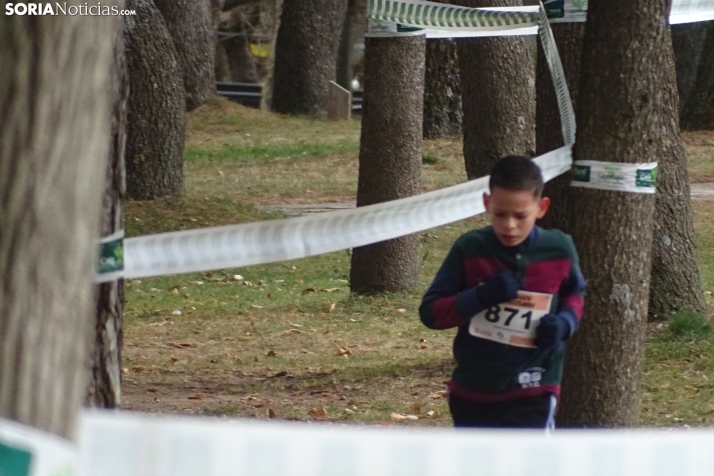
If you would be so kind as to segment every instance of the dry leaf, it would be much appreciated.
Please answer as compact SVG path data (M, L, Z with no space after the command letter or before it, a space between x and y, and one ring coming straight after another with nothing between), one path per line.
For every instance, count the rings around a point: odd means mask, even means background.
M401 314L402 313L406 312L406 309L397 309L396 312Z
M409 414L411 415L406 415L407 420L414 421L420 420L418 419L420 418L416 415L413 415Z
M263 403L259 403L254 405L255 408L261 408L265 406L267 404Z
M337 355L340 356L347 356L352 355L352 352L348 349L339 347L338 350Z
M145 367L141 366L135 366L130 369L134 372L141 372L145 370Z
M250 305L254 308L258 309L262 309L263 307L259 305L254 304Z
M275 351L273 350L269 350L266 355L268 357L276 357L277 355Z
M128 374L129 369L127 368L122 368L122 373L126 374L127 372Z
M420 343L425 343L427 342L426 339L422 338L420 339Z
M205 395L200 393L196 394L195 394L188 397L189 400L200 400L204 399Z
M324 407L322 408L312 408L309 412L311 416L316 417L326 417L327 413L326 409Z
M336 306L336 303L332 303L329 308L329 311L330 313L333 312Z
M176 358L178 357L172 356L170 358L171 361L176 362L180 359Z
M243 281L245 278L241 275L234 275L234 279L237 281Z
M442 390L433 393L429 395L429 398L434 399L438 399L443 398L446 396L447 392L446 390Z
M340 289L336 287L334 288L329 288L322 290L325 292L329 293L334 292L339 290Z
M150 388L148 390L149 393L157 393L158 391L158 389L154 387Z
M414 402L411 407L411 413L416 414L420 414L421 412L421 404L418 402Z
M275 418L276 414L274 410L269 408L267 412L267 414L268 418L272 419Z
M391 413L391 419L392 421L397 423L402 422L407 420L407 416L402 414L395 413Z
M179 289L176 287L174 287L172 291L173 294L179 294Z

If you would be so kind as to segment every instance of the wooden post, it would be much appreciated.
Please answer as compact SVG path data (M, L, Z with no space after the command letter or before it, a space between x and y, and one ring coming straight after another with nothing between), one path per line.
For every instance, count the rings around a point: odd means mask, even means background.
M350 119L352 106L351 92L342 87L332 80L329 84L328 111L328 118L332 120L341 120Z

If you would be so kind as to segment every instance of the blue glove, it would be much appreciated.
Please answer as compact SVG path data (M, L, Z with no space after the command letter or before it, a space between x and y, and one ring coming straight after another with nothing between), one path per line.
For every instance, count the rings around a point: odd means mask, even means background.
M519 288L519 282L512 272L508 270L501 270L492 275L484 284L475 288L475 293L479 303L483 308L487 309L499 304L507 302L516 298Z
M540 322L536 330L535 345L542 350L551 349L556 347L570 336L571 332L571 325L568 318L560 314L547 314L541 318Z

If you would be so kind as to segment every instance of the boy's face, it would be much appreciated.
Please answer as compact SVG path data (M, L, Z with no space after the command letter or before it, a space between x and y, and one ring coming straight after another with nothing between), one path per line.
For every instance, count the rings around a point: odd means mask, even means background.
M542 198L535 197L533 191L514 191L495 187L491 192L490 196L484 192L484 202L494 230L501 243L506 246L516 246L524 242L534 227L536 220L542 218L546 213L550 203L550 199L546 197Z

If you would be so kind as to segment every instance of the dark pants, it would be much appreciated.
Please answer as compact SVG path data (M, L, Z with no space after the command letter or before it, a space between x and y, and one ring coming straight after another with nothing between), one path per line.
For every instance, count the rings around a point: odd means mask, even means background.
M450 394L449 399L449 408L453 418L455 427L476 428L529 428L552 429L554 425L553 421L555 409L555 397L548 395L531 397L496 403L475 403Z

